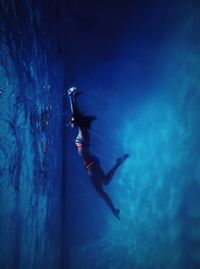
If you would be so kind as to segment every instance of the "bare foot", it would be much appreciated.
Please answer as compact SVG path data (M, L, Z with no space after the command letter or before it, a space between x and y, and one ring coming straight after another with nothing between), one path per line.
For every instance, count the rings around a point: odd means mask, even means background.
M120 220L120 215L119 217L120 211L120 209L115 209L113 212L113 213L116 217L116 218Z
M116 160L119 165L123 163L129 156L129 154L125 154Z

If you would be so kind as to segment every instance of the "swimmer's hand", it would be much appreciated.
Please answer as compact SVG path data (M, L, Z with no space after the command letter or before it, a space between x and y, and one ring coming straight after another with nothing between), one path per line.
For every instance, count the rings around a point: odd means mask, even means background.
M77 89L76 87L71 87L68 91L68 95L71 96L72 96L76 93Z
M83 93L84 92L80 91L75 87L71 87L68 91L68 95L71 96L73 96L74 97L79 95Z

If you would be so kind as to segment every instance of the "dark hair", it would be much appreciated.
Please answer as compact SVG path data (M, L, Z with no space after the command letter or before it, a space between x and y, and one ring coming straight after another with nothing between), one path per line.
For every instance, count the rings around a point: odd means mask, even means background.
M96 116L85 116L81 114L76 114L76 116L75 114L71 120L71 123L73 123L79 127L82 128L80 127L84 128L89 129L91 128L91 125L92 121L96 119Z

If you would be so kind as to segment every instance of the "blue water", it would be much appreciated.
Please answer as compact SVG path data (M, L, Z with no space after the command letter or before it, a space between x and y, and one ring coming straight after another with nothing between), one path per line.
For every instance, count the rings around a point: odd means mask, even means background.
M200 60L199 13L198 4L194 1L174 1L173 6L170 1L128 2L123 5L109 1L96 5L88 0L86 4L57 1L36 1L32 3L25 1L0 3L0 23L1 27L0 56L0 269L38 269L42 268L103 269L200 269L200 144L199 140L200 134L200 77L199 64ZM77 131L65 126L70 117L70 108L65 89L75 85L85 92L79 98L80 107L83 112L98 116L91 129L91 152L98 156L104 170L108 171L119 156L128 152L130 156L117 172L110 185L105 188L121 212L121 221L116 219L95 191L77 153L74 143Z

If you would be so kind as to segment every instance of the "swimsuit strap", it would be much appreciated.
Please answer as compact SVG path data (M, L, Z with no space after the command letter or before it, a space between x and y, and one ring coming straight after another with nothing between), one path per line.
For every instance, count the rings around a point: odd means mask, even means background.
M90 169L94 163L95 162L91 161L85 165L86 167L86 169Z
M82 148L83 146L83 144L81 140L80 139L76 139L75 141L75 145L79 148Z
M89 144L84 142L80 139L76 138L78 139L75 139L75 145L79 148L88 147L89 145Z

